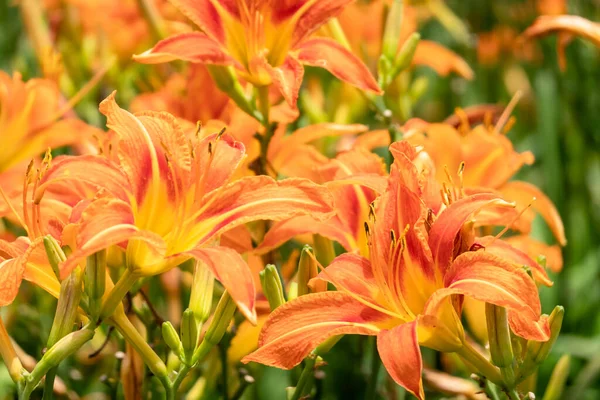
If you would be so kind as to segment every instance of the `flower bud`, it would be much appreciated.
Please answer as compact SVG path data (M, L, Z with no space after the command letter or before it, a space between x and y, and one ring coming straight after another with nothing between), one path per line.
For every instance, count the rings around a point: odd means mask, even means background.
M191 364L192 357L197 345L199 332L198 331L198 324L192 310L188 308L183 314L180 331L181 335L181 342L185 359L189 366Z
M264 294L268 301L272 311L281 305L285 303L285 300L282 283L277 269L273 264L268 264L263 271L260 271L259 275Z
M176 331L171 322L167 321L162 324L162 335L163 339L167 345L180 360L184 361L184 352L182 343Z
M297 295L301 296L309 293L309 288L308 284L310 280L316 276L318 272L316 263L312 254L312 248L306 244L302 250L300 257L298 268L298 275L297 282L298 280Z
M195 261L189 306L189 308L193 311L196 318L200 323L204 323L209 317L211 312L214 283L214 277L212 273L206 265L199 261Z
M560 332L564 315L564 308L561 306L556 306L547 320L550 327L551 334L548 341L544 342L529 341L527 347L527 354L526 358L530 358L534 363L538 364L544 361L548 356L552 347L554 344Z
M403 16L403 4L402 0L394 0L391 5L388 12L385 25L382 42L382 55L388 60L394 60L395 57L398 50L400 34L402 28Z
M544 400L559 400L563 398L562 396L569 373L570 367L570 355L566 354L560 358L555 367L553 371L544 396Z
M392 81L400 72L409 67L411 63L417 48L417 46L421 38L419 33L415 32L405 41L400 50L396 55L393 65L393 71L391 77Z
M508 325L507 310L503 307L497 306L493 304L487 303L485 304L486 312L486 318L489 342L491 357L494 364L500 367L507 367L511 366L514 358L510 334L510 329Z
M324 267L328 266L333 260L335 257L335 251L331 240L322 236L318 234L313 234L313 240L314 250L316 257L320 264Z
M51 347L63 337L72 332L82 294L82 289L83 273L80 267L76 267L66 279L62 281L55 315L50 334L48 338L47 346Z
M87 257L86 261L85 282L85 289L89 299L89 314L95 319L99 314L101 309L102 301L101 301L105 291L106 279L106 267L107 263L106 258L106 250L101 250Z
M59 265L66 260L66 256L64 252L55 238L50 235L43 236L43 241L48 260L56 276L60 281L60 270Z
M194 354L192 364L194 364L205 356L215 345L219 343L230 324L236 309L236 304L228 293L224 292L219 301L215 310L212 320L208 329L205 334L203 339L200 345Z

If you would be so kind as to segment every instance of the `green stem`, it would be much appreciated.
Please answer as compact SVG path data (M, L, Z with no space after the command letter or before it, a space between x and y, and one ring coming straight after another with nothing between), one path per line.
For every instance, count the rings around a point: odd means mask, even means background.
M146 0L137 0L138 6L140 9L151 30L154 40L160 40L166 37L164 22L160 14L155 5L154 1Z
M192 368L192 366L182 364L175 379L172 383L167 391L167 400L175 400L177 396L177 393L181 384L189 372Z
M310 380L313 376L313 372L317 357L317 355L313 353L305 359L305 365L291 400L298 400L310 389L309 384Z
M116 312L111 318L112 322L116 328L126 340L136 351L150 370L161 382L168 394L171 390L171 383L168 377L168 371L166 365L148 344L144 338L140 334L135 327L127 317L124 312Z
M228 380L227 357L227 346L225 342L219 346L219 350L221 362L221 369L222 367L221 373L222 377L223 395L223 400L228 400L229 396L228 389Z
M99 318L99 322L111 316L115 311L134 284L135 284L139 277L126 268L125 271L111 291L105 299L103 303Z
M40 361L28 376L26 384L20 399L27 400L33 391L39 384L41 380L50 370L61 362L67 357L79 349L94 336L95 324L91 323L80 330L71 333L61 339L45 353Z
M504 387L504 383L502 377L498 368L491 364L489 360L482 355L469 344L465 342L462 348L456 352L461 357L475 368L479 373L492 382L501 387Z

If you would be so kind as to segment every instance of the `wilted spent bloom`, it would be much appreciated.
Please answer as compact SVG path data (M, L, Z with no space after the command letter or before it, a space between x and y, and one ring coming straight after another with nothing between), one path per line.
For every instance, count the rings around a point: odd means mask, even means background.
M290 301L273 312L264 327L259 340L259 349L244 359L282 368L290 368L301 362L312 350L329 337L344 334L377 335L377 346L381 359L393 379L420 399L425 398L421 381L422 362L419 344L446 352L462 352L464 347L464 331L460 320L461 304L459 294L504 307L508 310L510 327L515 334L529 339L548 340L549 332L546 320L540 317L541 306L534 280L517 264L484 251L473 251L461 247L463 227L478 212L490 208L500 213L502 209L512 210L511 205L490 192L458 198L437 215L432 216L423 197L423 180L413 162L416 157L415 149L404 141L393 145L391 149L395 159L385 193L377 199L369 222L364 222L369 242L369 259L352 253L341 255L318 276L335 285L338 291L309 294Z
M58 183L66 192L71 181L103 193L85 204L76 220L76 249L60 270L66 275L81 259L99 250L127 242L125 262L130 274L134 277L160 274L192 258L202 260L229 292L244 314L251 320L255 320L255 290L251 273L242 257L233 249L214 245L215 240L224 232L250 221L265 219L283 219L299 215L309 214L322 219L332 214L332 199L327 189L304 179L292 179L277 181L265 176L250 177L234 181L233 176L245 156L244 146L223 132L205 137L186 137L174 117L166 113L146 112L134 115L118 107L113 94L101 103L100 110L106 115L116 143L110 147L117 152L95 156L66 156L56 161L41 181L36 194L38 198Z
M151 49L133 58L142 63L161 63L179 59L196 63L226 66L233 66L242 78L256 86L275 85L289 104L295 107L304 71L303 64L324 68L340 79L362 89L377 93L381 90L365 65L342 45L328 38L310 37L320 26L341 12L351 0L317 0L271 1L253 0L249 1L201 0L177 0L172 3L199 27L201 31L177 34L159 42Z

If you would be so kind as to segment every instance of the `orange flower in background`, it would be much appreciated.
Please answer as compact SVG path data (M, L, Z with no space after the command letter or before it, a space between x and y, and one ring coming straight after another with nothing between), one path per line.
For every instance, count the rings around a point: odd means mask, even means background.
M173 2L177 8L197 25L201 31L179 34L159 42L151 49L133 58L142 63L161 63L179 59L196 63L231 66L235 67L242 78L256 86L275 85L289 104L295 107L304 71L303 64L325 68L338 78L362 89L378 93L382 92L365 65L355 56L340 44L327 38L310 38L311 34L330 19L340 13L351 0L318 0L272 1L254 0L250 1L200 0L178 0Z
M298 235L310 233L319 234L337 242L349 252L357 252L364 256L368 256L367 237L364 230L363 221L367 221L370 210L370 205L375 199L378 194L384 192L387 184L387 180L384 162L380 157L364 149L357 148L341 154L317 170L319 181L329 188L334 198L336 215L327 221L319 221L309 216L300 216L275 223L266 234L261 244L255 250L260 253L264 253L273 249Z
M118 107L113 94L100 104L100 111L106 115L116 141L112 147L117 153L103 156L63 157L57 160L42 180L36 194L39 199L45 190L59 183L66 192L71 181L98 189L98 197L80 209L77 220L76 249L62 267L61 274L67 275L81 258L103 249L126 242L126 265L133 276L147 276L162 273L191 258L196 258L206 263L237 303L241 311L251 320L255 320L255 290L251 274L246 263L236 251L226 247L212 246L220 234L248 222L265 219L279 220L309 213L318 219L328 218L332 212L331 196L325 188L303 179L274 180L266 176L252 177L232 181L232 177L245 157L244 146L227 135L215 134L189 142L173 116L166 113L148 112L134 115Z
M415 150L404 141L391 146L395 159L385 193L376 201L371 222L365 225L369 238L369 259L353 254L344 254L335 259L318 277L335 285L338 291L304 295L276 309L267 320L259 339L259 349L243 360L289 369L299 363L319 344L330 337L343 334L376 335L379 354L386 368L394 380L420 399L425 398L421 379L422 363L419 344L444 352L462 352L464 344L464 332L460 321L461 305L453 295L463 295L508 308L510 326L516 334L529 339L548 340L549 330L546 320L540 317L540 303L535 283L519 264L484 251L472 251L461 247L463 227L477 213L489 207L510 206L494 194L479 194L458 199L434 217L428 211L422 198L423 189L421 177L412 161L416 158Z

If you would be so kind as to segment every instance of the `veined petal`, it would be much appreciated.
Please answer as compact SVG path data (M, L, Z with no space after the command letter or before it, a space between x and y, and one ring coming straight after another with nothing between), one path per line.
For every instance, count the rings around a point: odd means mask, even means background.
M422 65L430 67L435 70L438 75L442 76L446 76L453 72L468 80L473 79L474 73L466 61L456 53L441 45L435 42L427 40L421 40L418 45L413 58L412 63L418 65Z
M267 365L285 369L289 369L300 363L309 353L321 343L330 337L343 334L377 335L380 329L390 325L390 317L367 307L347 294L340 292L323 292L302 296L277 308L269 317L259 337L259 349L242 359L244 363L253 361Z
M348 50L338 43L328 38L312 38L301 43L295 48L298 52L298 59L302 64L324 68L330 72L339 79L359 88L377 94L383 93L369 70L362 61Z
M354 177L358 175L363 176L373 175L378 176L386 176L386 170L385 163L382 158L365 148L358 147L339 154L326 165L320 168L319 171L324 181L332 181L347 178Z
M567 32L581 36L593 42L596 46L600 46L600 24L591 21L579 16L573 15L544 15L537 18L534 22L523 34L526 37L531 38L545 35L556 32Z
M243 143L234 140L232 136L225 134L221 135L213 134L202 139L195 147L194 152L195 156L192 168L192 182L195 182L196 188L196 199L200 199L204 195L228 183L242 162L245 158L245 148Z
M325 220L333 215L333 198L327 189L308 180L291 178L280 181L276 181L266 176L255 176L241 179L208 194L203 200L203 204L208 205L197 215L198 227L198 233L197 242L203 243L218 233L248 222L264 219L269 220L281 220L300 215L309 215L318 220Z
M520 315L520 322L531 324L536 324L540 317L541 307L536 285L532 278L521 268L517 267L512 263L484 251L465 253L456 258L444 278L445 288L440 289L433 294L425 307L425 314L435 314L447 296L455 294L462 294L478 300L504 307L513 312ZM521 329L517 332L526 332L530 329Z
M285 20L293 16L297 20L293 35L292 43L295 44L300 42L314 32L327 21L341 13L345 6L352 2L352 0L289 0L287 1L279 1L273 2L276 4L273 17L275 21ZM293 15L307 3L312 3L308 7L304 8L301 16Z
M25 269L25 263L21 256L0 262L0 307L11 304L17 295L22 281Z
M417 320L399 325L390 330L381 330L377 336L377 346L380 357L386 369L395 382L402 386L420 400L424 400L424 393L421 376L423 366L417 334Z
M265 61L262 65L268 72L275 86L279 91L290 106L296 109L296 106L298 95L304 74L304 69L301 63L295 58L291 56L287 56L283 64L277 67L273 67Z
M482 193L463 198L453 203L441 213L432 225L429 235L429 243L436 264L438 269L443 275L451 264L454 256L455 240L465 223L477 212L486 207L504 203L497 195L490 193Z
M494 240L494 238L490 236L479 238L475 241L482 244L485 248L485 251L512 262L519 266L526 266L530 268L536 281L547 286L552 286L553 282L549 278L543 267L536 262L526 253L514 247L505 241L500 239Z
M323 222L316 220L310 216L300 216L277 222L272 226L264 237L260 245L255 249L258 254L264 254L299 235L313 233L317 233L332 240L336 241L346 249L350 251L355 250L348 239L347 234L341 225L339 219L335 217L329 220Z
M134 55L133 59L138 62L148 64L155 64L168 62L176 60L181 60L195 63L221 65L228 65L239 66L238 62L226 52L222 45L202 32L189 32L175 35L160 41L152 48L139 55Z
M556 273L561 271L563 266L563 259L560 246L556 245L547 245L547 244L532 238L527 235L517 235L504 239L505 241L514 247L524 252L533 259L537 259L541 255L545 256L546 260L547 266L551 270Z
M119 166L104 157L92 155L82 155L80 156L68 156L58 157L53 161L52 165L42 178L35 194L36 201L40 200L47 189L55 193L60 192L61 197L72 198L71 205L76 204L78 200L88 197L92 197L101 190L106 191L117 198L127 200L129 196L129 183L127 177Z
M186 253L205 263L236 303L240 311L252 324L256 324L257 316L255 306L255 299L256 293L253 278L250 269L239 253L232 249L220 246L219 247L201 248L197 248Z
M171 3L183 14L198 26L206 35L224 45L226 37L221 16L211 0L172 0Z
M535 198L532 204L533 210L526 211L522 218L526 220L529 226L534 217L533 209L538 212L544 219L550 228L558 242L564 247L567 241L565 235L562 220L557 210L552 202L538 187L527 182L519 181L510 181L498 189L503 195L506 200L511 201L515 201L521 208L527 206Z
M551 334L551 333L547 315L543 315L536 321L532 321L523 315L512 310L509 310L508 315L509 326L514 333L518 336L531 340L539 341L543 342L548 340Z

